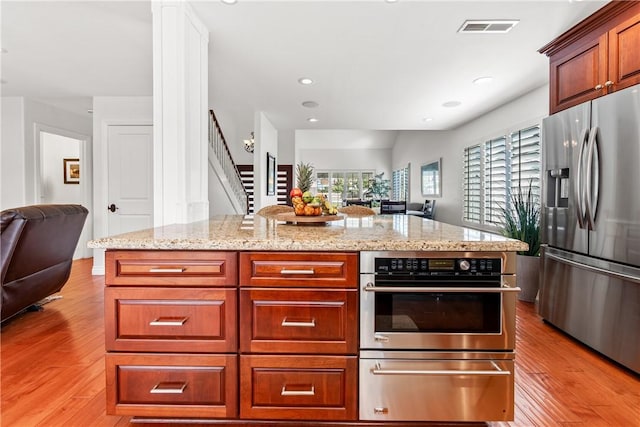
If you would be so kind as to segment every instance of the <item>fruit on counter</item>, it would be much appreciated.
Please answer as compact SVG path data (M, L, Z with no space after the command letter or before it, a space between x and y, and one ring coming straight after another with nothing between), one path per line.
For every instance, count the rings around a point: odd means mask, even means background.
M302 197L303 192L302 191L300 188L294 187L290 192L290 198L293 200L294 197Z
M302 200L306 203L311 203L314 197L309 191L307 191L302 194Z
M337 215L337 207L333 205L327 200L323 194L313 195L309 192L298 192L293 189L290 193L291 197L291 201L294 208L295 215L300 216L318 216L323 214L328 215Z

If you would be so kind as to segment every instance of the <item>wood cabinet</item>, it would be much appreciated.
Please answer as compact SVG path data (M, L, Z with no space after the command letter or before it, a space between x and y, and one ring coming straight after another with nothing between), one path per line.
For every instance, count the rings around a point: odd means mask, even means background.
M550 114L636 84L640 83L640 8L640 2L635 1L627 2L616 1L608 4L594 14L543 47L539 51L550 57Z
M208 251L106 251L105 328L107 395L107 414L166 417L236 418L238 410L238 374L237 253Z
M237 413L237 358L235 354L219 355L163 354L133 353L110 353L106 354L107 413L111 414L162 417L189 417L234 418Z
M358 253L269 252L175 251L111 250L106 252L105 325L107 413L166 419L223 419L233 423L286 420L357 421L358 412Z
M357 393L358 307L358 253L248 252L240 254L240 374L240 418L245 419L288 420L357 420Z
M240 294L240 306L243 327L240 332L240 351L246 353L356 354L358 347L357 290L331 290L299 289L286 291L270 289L241 289Z
M356 356L288 356L242 355L240 373L241 380L240 413L242 418L249 419L328 420L355 420L357 416L357 380L358 362Z

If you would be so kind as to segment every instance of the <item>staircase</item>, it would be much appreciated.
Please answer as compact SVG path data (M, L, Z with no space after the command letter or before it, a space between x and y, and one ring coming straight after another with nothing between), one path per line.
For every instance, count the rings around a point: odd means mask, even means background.
M241 179L240 173L232 158L227 144L214 112L210 109L209 122L209 142L208 157L209 167L214 173L210 174L209 183L209 193L210 215L223 214L247 214L249 210L248 196Z

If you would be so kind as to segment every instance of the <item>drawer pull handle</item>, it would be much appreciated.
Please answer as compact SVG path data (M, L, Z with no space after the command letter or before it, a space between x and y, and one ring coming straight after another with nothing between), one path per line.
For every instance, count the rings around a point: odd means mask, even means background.
M315 273L314 269L301 270L297 269L282 269L280 273L283 275L311 275L315 274Z
M281 396L314 396L315 394L315 387L313 386L312 385L310 390L286 390L287 385L283 386L281 392Z
M149 326L182 326L188 321L188 317L177 318L169 317L163 318L161 317L149 322Z
M374 414L383 415L389 414L388 413L389 411L387 407L375 407L374 410Z
M163 274L176 273L182 273L187 269L183 267L179 267L181 268L151 268L149 269L149 273L159 273Z
M150 391L151 394L182 394L187 386L187 383L171 382L167 382L165 383L159 383L154 386Z
M284 318L281 324L281 326L286 327L314 327L316 326L315 321L315 319L310 319L312 320L307 322L303 321L290 321L286 319L288 318Z

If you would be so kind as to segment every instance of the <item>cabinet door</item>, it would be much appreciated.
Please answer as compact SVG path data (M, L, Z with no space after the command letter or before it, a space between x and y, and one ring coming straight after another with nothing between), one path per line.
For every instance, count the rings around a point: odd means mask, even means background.
M215 289L161 288L140 288L106 287L105 292L105 334L107 351L148 351L171 352L235 352L237 348L237 289L219 288Z
M609 33L609 80L614 83L613 90L619 90L640 83L640 14L614 27Z
M599 37L594 37L576 47L567 48L566 52L554 56L550 64L550 112L553 113L606 94L605 84L608 75L607 64L607 33Z
M240 286L265 287L302 287L306 286L340 288L356 288L358 284L358 253L306 252L248 252L240 254L240 271L239 276Z
M358 346L358 312L357 308L358 296L357 290L327 290L309 289L283 290L241 289L240 308L241 315L240 346L241 352L264 353L318 353L333 354L356 353Z
M237 285L237 253L233 252L201 251L107 251L105 255L105 282L107 286L168 286L175 287L179 286L200 287L223 286L232 287Z
M165 354L123 354L107 353L106 358L106 372L107 414L164 417L190 417L235 418L237 414L237 355L187 355Z
M357 357L322 356L248 356L241 355L240 417L246 419L317 420L355 420L357 416Z

